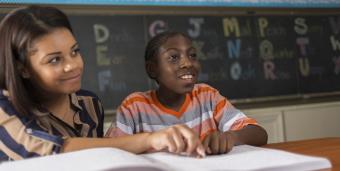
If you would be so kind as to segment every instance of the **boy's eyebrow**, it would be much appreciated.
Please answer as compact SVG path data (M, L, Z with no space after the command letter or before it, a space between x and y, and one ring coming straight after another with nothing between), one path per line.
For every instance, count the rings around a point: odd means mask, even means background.
M161 54L166 53L168 51L173 50L180 51L180 49L176 48L167 48L169 49L164 49L164 51L161 51ZM194 50L196 50L196 48L192 46L188 48L187 51Z
M160 54L163 54L171 50L175 50L178 51L178 49L176 48L163 48L161 49L160 50Z
M188 50L195 50L197 49L193 46L192 45L189 49L188 47Z

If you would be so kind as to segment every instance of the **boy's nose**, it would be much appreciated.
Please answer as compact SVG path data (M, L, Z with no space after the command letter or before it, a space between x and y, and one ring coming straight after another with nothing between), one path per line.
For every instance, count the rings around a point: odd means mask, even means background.
M181 66L181 68L190 67L192 66L192 62L189 58L188 56L185 56L181 58L180 68Z

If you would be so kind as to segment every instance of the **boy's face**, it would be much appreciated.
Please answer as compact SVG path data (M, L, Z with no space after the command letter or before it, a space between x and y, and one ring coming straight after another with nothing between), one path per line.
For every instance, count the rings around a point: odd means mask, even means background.
M80 55L78 45L74 37L71 32L67 29L63 28L58 28L45 35L33 42L32 53L28 58L29 66L26 70L28 74L28 78L37 86L43 91L50 93L57 94L67 94L72 93L80 89L81 85L81 78L83 70L83 61Z
M160 87L160 89L164 89L171 92L178 94L184 94L190 92L193 88L197 80L200 69L200 64L197 59L196 50L192 45L191 41L181 35L177 35L168 39L160 48L157 58L156 70L155 75Z

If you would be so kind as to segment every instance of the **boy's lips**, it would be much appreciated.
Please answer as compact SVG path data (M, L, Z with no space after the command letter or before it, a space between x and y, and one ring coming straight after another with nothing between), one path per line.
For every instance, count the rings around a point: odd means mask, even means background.
M196 82L196 74L190 73L186 73L188 74L184 74L179 76L179 79L184 81L188 83L192 83Z
M190 80L188 79L192 79L195 77L191 74L187 74L180 76L181 79Z

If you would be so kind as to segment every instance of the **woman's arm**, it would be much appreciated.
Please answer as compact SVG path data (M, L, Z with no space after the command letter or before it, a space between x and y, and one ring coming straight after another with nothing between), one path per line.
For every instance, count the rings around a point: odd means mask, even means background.
M189 154L196 153L201 156L205 155L203 147L198 137L191 129L184 125L175 125L170 127L156 132L148 133L143 133L125 136L113 138L69 138L65 140L62 150L62 152L66 152L79 150L84 149L100 147L113 147L118 148L134 153L142 153L147 151L151 149L158 151L166 149L170 152L177 153L185 152Z
M64 144L62 150L62 152L69 152L74 151L91 148L102 147L114 147L118 148L135 153L142 153L146 151L150 148L151 148L151 144L147 142L149 138L151 133L140 133L142 134L137 134L129 136L126 136L114 138L89 138L81 137L69 138L65 139Z

